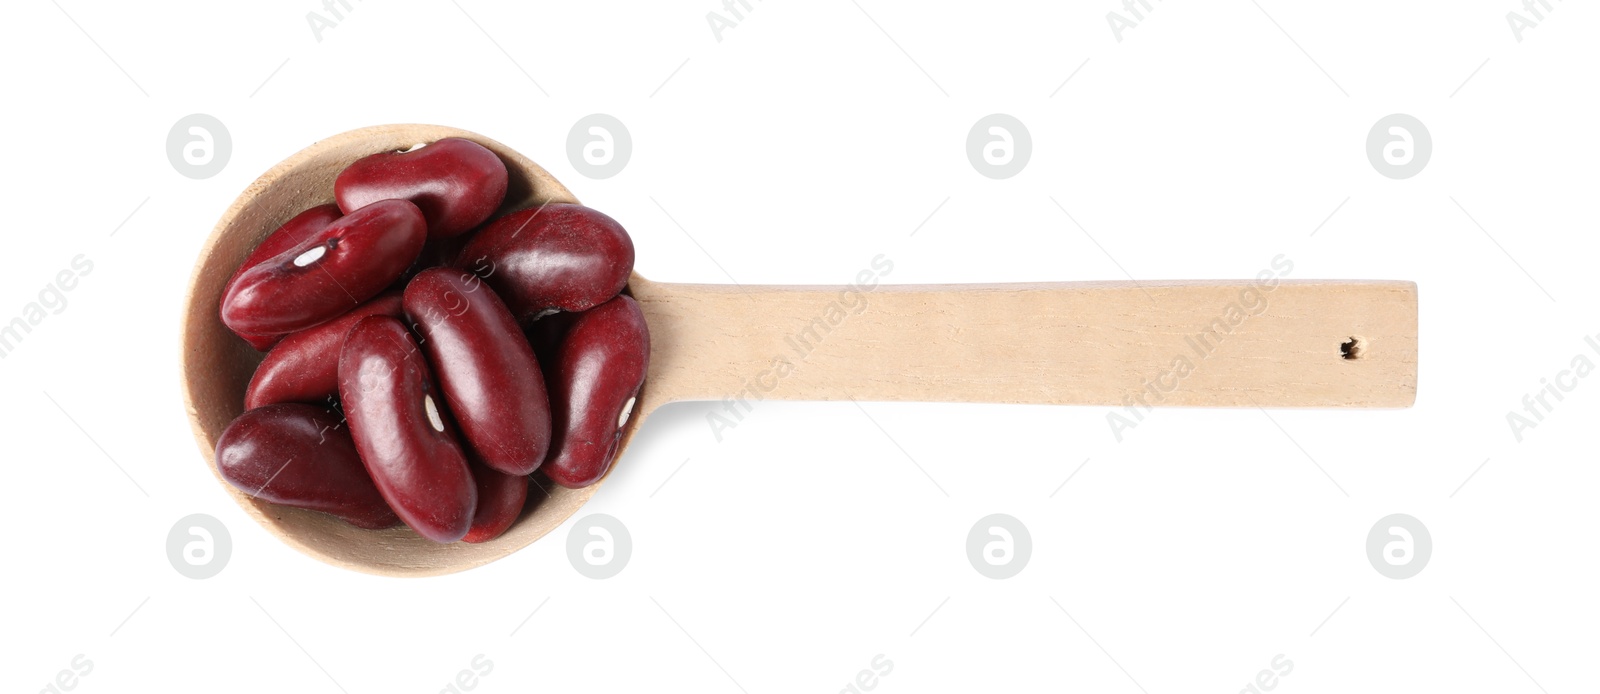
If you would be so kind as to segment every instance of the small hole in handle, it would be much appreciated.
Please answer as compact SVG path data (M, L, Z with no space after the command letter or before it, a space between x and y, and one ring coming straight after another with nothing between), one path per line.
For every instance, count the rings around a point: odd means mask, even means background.
M1365 347L1365 343L1361 338L1354 336L1350 336L1347 341L1343 342L1340 346L1340 352L1343 359L1348 360L1355 360L1363 358L1363 352Z

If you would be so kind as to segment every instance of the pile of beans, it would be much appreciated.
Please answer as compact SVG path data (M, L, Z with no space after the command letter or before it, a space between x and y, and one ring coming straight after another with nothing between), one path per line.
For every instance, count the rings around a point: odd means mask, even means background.
M649 362L649 336L639 305L623 292L634 262L633 244L621 225L598 211L575 204L548 204L489 219L505 200L508 168L493 152L467 139L450 138L360 159L338 175L332 203L304 210L266 237L237 270L224 289L219 312L225 326L266 354L247 388L243 413L229 425L217 442L216 462L225 480L262 501L330 513L358 527L376 529L403 523L439 543L488 541L504 532L520 517L534 473L569 488L591 485L607 473Z

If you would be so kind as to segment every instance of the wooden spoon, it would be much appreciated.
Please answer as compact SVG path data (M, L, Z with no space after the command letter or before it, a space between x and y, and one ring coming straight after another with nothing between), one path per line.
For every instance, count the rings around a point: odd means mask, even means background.
M994 285L835 287L720 286L655 283L634 274L628 287L645 312L652 336L651 369L620 444L623 449L651 412L670 401L726 399L730 418L759 399L1045 403L1127 407L1130 420L1148 406L1407 407L1414 402L1417 370L1417 289L1411 282L1275 281L1270 289L1252 281L1030 283ZM450 137L467 137L498 153L511 170L505 212L549 202L577 202L573 195L540 166L501 144L470 132L440 126L392 125L360 129L319 141L269 170L244 191L222 217L201 251L189 284L182 336L182 386L195 438L213 475L216 438L242 409L243 394L261 355L227 330L217 317L221 291L228 277L264 236L302 209L333 201L333 180L345 166L366 155ZM548 494L531 489L529 509L505 535L484 544L433 544L404 527L381 531L360 530L327 515L268 504L232 487L216 479L252 518L288 544L332 565L383 575L435 575L464 570L502 558L546 535L577 511L600 485L572 491L539 480Z

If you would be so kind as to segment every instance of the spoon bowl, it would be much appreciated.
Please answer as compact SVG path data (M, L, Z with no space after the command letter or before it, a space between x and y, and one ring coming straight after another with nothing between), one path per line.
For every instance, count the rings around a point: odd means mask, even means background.
M181 368L182 388L192 429L204 461L230 496L258 523L296 549L333 565L374 574L423 576L451 573L491 562L526 546L557 527L597 491L599 484L580 489L566 489L535 476L522 517L503 535L486 543L441 545L427 540L404 526L378 531L359 529L329 515L267 503L224 482L215 464L215 444L225 427L243 411L243 397L251 376L264 355L227 330L217 315L225 281L263 238L302 209L334 202L334 179L346 166L368 155L451 137L469 138L496 153L507 165L510 183L501 213L548 203L577 203L572 193L536 163L495 141L467 131L433 125L391 125L359 129L321 140L281 162L252 183L223 214L201 251L190 280L183 317ZM623 434L623 447L651 408L637 407Z

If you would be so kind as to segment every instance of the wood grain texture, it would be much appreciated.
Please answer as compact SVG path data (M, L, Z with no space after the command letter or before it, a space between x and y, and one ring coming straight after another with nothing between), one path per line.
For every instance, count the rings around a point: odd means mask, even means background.
M1411 282L1274 281L1270 288L1251 282L1106 282L854 288L674 285L637 281L632 286L652 330L650 407L677 400L766 399L815 400L947 401L1129 406L1408 407L1415 399L1417 367L1417 290ZM1340 347L1355 338L1358 358L1346 359Z

